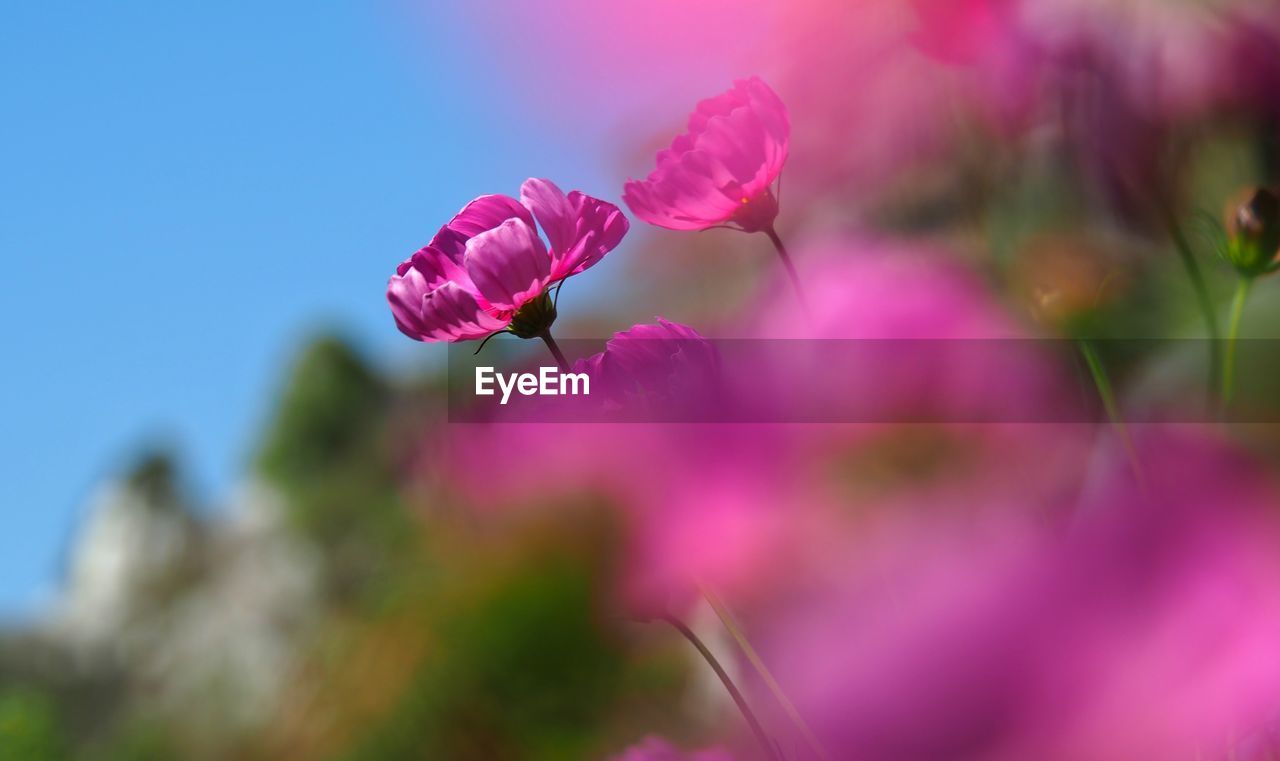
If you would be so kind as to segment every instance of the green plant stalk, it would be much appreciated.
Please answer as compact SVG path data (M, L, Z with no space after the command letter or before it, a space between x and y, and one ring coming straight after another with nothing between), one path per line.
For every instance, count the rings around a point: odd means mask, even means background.
M691 643L712 669L730 695L757 740L765 750L766 754L771 761L782 761L781 757L744 697L714 655L689 627L673 615L666 615L662 618L676 629L683 637Z
M724 603L715 593L705 586L700 586L701 592L726 629L789 718L795 726L810 749L821 761L829 761L829 756L816 737L751 644L742 628Z
M1077 343L1089 369L1094 384L1110 422L1117 435L1126 454L1140 490L1145 494L1147 490L1145 474L1129 433L1121 414L1114 390L1104 365L1093 344L1088 339L1078 338Z
M1242 276L1238 279L1232 303L1230 320L1224 355L1222 361L1222 405L1224 413L1232 400L1234 395L1236 363L1236 352L1239 333L1244 308L1252 283L1252 277Z
M1210 397L1221 395L1222 390L1222 379L1219 373L1221 334L1213 301L1202 273L1188 242L1179 225L1171 217L1169 223L1170 232L1187 275L1192 284L1203 319L1210 338L1209 378Z

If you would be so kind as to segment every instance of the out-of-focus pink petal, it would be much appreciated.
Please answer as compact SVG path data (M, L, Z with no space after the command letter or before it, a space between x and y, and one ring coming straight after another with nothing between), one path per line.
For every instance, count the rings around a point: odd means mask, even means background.
M531 226L520 219L505 220L496 227L478 234L467 241L464 262L467 271L478 292L497 310L516 310L529 299L540 294L548 283L551 261L546 248Z
M692 328L657 317L657 324L636 326L616 334L607 342L605 351L577 363L575 371L588 373L594 380L598 395L618 405L644 408L651 414L680 416L679 410L691 408L709 410L717 397L720 374L719 356L714 346Z
M943 61L956 64L977 64L1011 41L1011 28L1016 21L1017 0L911 0L921 24L912 39L922 51Z
M608 340L604 356L622 372L635 375L643 368L669 364L673 354L681 350L686 341L708 346L705 338L692 328L657 317L657 324L641 324L616 334Z
M724 187L736 181L730 171L703 151L693 150L682 154L659 168L644 182L631 181L627 186L623 196L635 215L649 223L675 230L698 230L727 222L738 211L740 200L725 193ZM638 200L639 204L633 204L632 199Z
M1149 476L1146 487L1138 486L1121 455L1100 461L1066 526L1014 513L958 522L939 513L896 514L878 526L864 524L855 550L831 567L827 591L794 595L799 605L771 611L767 626L786 634L758 637L775 674L834 758L900 761L947 758L992 761L1062 761L1241 757L1231 746L1278 714L1280 663L1273 644L1280 633L1280 565L1276 558L1275 492L1267 477L1204 428L1143 428L1134 443Z
M781 100L761 79L753 78L736 82L731 90L699 103L689 118L688 130L657 155L655 169L644 181L630 181L625 185L623 199L637 217L652 224L676 230L699 230L732 221L746 203L761 198L779 176L787 156L790 127L788 114ZM770 223L777 207L772 207L764 224ZM759 229L759 220L743 227Z
M598 377L601 372L605 354L602 352L587 357L576 360L573 364L571 370L574 373L585 373L592 377Z
M629 228L626 218L616 206L576 191L570 192L567 196L551 181L540 179L530 179L521 188L521 200L532 212L546 235L550 244L552 261L551 280L554 281L582 271L592 266L619 243Z

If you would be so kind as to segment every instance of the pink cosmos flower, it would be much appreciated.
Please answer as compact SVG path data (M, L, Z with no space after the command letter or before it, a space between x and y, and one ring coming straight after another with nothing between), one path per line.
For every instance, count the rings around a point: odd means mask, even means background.
M757 77L737 81L731 90L699 103L689 118L687 132L677 137L668 149L658 152L656 169L643 181L629 180L624 187L623 199L637 217L652 224L675 230L704 230L727 225L748 233L764 232L771 240L802 304L807 303L800 280L784 244L773 228L779 205L771 186L779 177L788 155L790 123L786 107L772 89Z
M657 167L644 181L629 180L622 197L636 217L652 224L674 230L702 230L721 225L734 224L749 232L770 230L779 207L771 188L787 160L790 126L787 108L769 86L757 77L737 81L731 90L700 102L688 119L688 130L657 155Z
M555 319L555 309L547 293L547 288L594 265L619 243L630 226L618 207L574 190L567 195L547 179L529 179L522 185L520 200L498 194L481 196L468 204L424 247L400 264L388 284L387 296L398 328L414 340L454 342L485 337L505 329L523 338L542 337ZM537 225L541 227L548 244L538 236Z

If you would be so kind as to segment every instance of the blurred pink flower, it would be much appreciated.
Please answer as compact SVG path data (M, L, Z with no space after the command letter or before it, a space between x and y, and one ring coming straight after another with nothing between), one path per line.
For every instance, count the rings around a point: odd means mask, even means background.
M814 261L816 308L809 328L796 301L766 286L741 319L732 321L738 339L708 345L690 329L664 320L616 334L605 351L577 364L612 402L680 423L536 424L455 427L460 480L479 504L556 504L567 494L587 492L605 495L622 513L628 529L622 589L634 609L679 609L693 597L694 581L710 584L736 603L770 591L780 578L769 570L784 562L797 574L806 562L822 559L814 541L833 530L834 494L843 488L838 459L888 426L831 425L867 410L888 409L917 414L993 416L1052 407L1056 386L1045 376L1054 369L1029 352L1000 351L1001 343L969 340L1025 337L980 279L942 252L911 243L843 241L806 250ZM966 473L966 487L988 497L998 484L1024 498L1037 467L1049 470L1036 483L1053 480L1058 454L1073 437L1021 435L995 439L992 425L955 433L969 469L949 480L948 490ZM493 451L508 448L540 452L493 471ZM909 484L920 491L942 486L919 476ZM772 424L768 420L811 420L822 425ZM827 339L871 339L856 345ZM877 504L903 495L876 495ZM989 451L989 467L974 461Z
M436 234L430 243L401 264L388 283L387 295L398 329L419 341L457 341L482 338L513 325L519 335L521 309L546 293L546 288L594 265L619 243L629 228L627 220L616 206L576 191L566 195L551 181L531 178L522 185L520 201L504 195L486 195L473 200ZM547 246L538 235L535 218L549 241Z
M912 0L921 24L914 38L922 50L941 59L962 64L968 64L982 59L993 46L999 45L1008 33L1011 13L1017 4L1017 0Z
M536 398L487 424L454 428L450 433L457 481L477 503L507 502L536 494L550 498L591 489L616 494L637 475L636 462L653 463L668 456L667 433L659 426L625 422L595 423L596 405L625 406L644 413L643 404L654 402L664 405L686 405L706 401L714 388L717 360L714 348L694 329L658 317L656 324L642 324L614 334L603 351L574 363L571 371L591 375L592 394L587 397ZM515 458L497 475L490 466L495 449L520 449L526 439L539 458ZM534 442L556 439L556 447L536 447ZM565 420L589 420L585 423L543 422ZM653 475L646 470L639 479L653 479Z
M613 335L602 352L576 362L571 370L591 375L591 398L538 399L539 404L486 424L451 429L452 475L476 505L559 504L569 495L585 492L605 495L619 510L627 530L621 590L626 603L638 616L685 610L696 597L697 584L712 584L730 599L767 590L770 565L795 556L805 536L818 535L822 482L811 478L787 426L687 422L716 420L726 393L718 349L692 328L657 317L655 323L638 325ZM582 420L581 409L604 401L608 422L569 423L537 422L562 419ZM495 451L537 451L539 456L508 459L499 472L492 468Z
M812 308L805 312L774 283L765 283L749 301L751 312L731 326L737 335L757 339L793 339L733 343L741 351L726 356L728 375L742 377L741 364L755 364L750 383L759 390L748 397L784 410L783 419L819 422L869 422L878 415L903 420L1045 420L1063 388L1051 357L1028 339L1028 334L1002 306L990 287L974 272L958 263L955 252L941 246L892 240L839 239L804 246L800 254L810 263ZM747 353L756 348L758 360Z
M737 81L731 90L700 102L689 118L687 132L675 138L670 147L658 153L655 170L643 181L629 180L622 197L636 217L649 223L674 230L700 230L733 223L750 233L770 229L779 207L771 188L787 159L790 125L786 107L770 87L757 77Z
M1088 479L1081 503L1067 525L1055 528L1041 516L1011 514L977 523L934 511L875 532L865 530L822 589L792 593L801 602L773 610L762 638L773 670L834 759L902 761L944 758L980 761L1058 761L1236 757L1233 744L1266 729L1280 703L1280 560L1277 555L1276 492L1266 477L1212 435L1191 429L1143 429L1136 444L1150 476L1148 493L1135 485L1117 451Z
M610 761L733 761L733 757L726 751L718 749L711 749L689 753L685 753L676 749L663 739L655 737L650 737L614 757Z
M1027 337L1025 332L1002 306L989 285L973 270L964 266L957 251L937 244L889 238L843 237L809 243L799 249L815 275L809 288L812 306L808 315L774 283L766 283L747 302L751 308L741 321L730 323L737 337L781 339L1005 339Z
M1057 64L1088 78L1093 86L1118 88L1129 110L1145 119L1163 121L1194 118L1216 107L1240 103L1240 95L1250 94L1247 67L1276 70L1277 61L1272 51L1269 62L1248 57L1238 46L1244 34L1270 36L1274 45L1276 10L1250 0L1215 0L1211 2L1169 2L1165 0L1045 0L1026 4L1020 22L1025 34L1032 35L1055 59ZM1254 109L1269 109L1271 104L1251 104Z
M719 373L719 361L715 348L693 328L657 317L657 324L643 324L615 334L607 343L604 351L575 363L572 371L589 374L604 398L616 405L655 403L661 405L677 405L681 408L712 402Z
M919 26L912 39L919 49L941 62L951 65L961 76L961 84L971 83L974 105L987 114L994 126L1012 130L1022 130L1028 125L1037 105L1037 91L1045 62L1020 22L1021 0L911 0L918 16Z

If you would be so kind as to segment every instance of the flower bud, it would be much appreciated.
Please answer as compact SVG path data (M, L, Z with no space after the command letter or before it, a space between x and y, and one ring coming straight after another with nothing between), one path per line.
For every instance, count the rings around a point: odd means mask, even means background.
M550 330L557 316L557 312L553 301L549 293L544 291L541 295L528 301L512 316L508 330L519 338L526 339L541 337Z
M1253 277L1270 272L1275 268L1277 256L1280 251L1280 200L1272 190L1261 188L1245 191L1228 205L1226 223L1228 238L1225 256L1242 276Z

